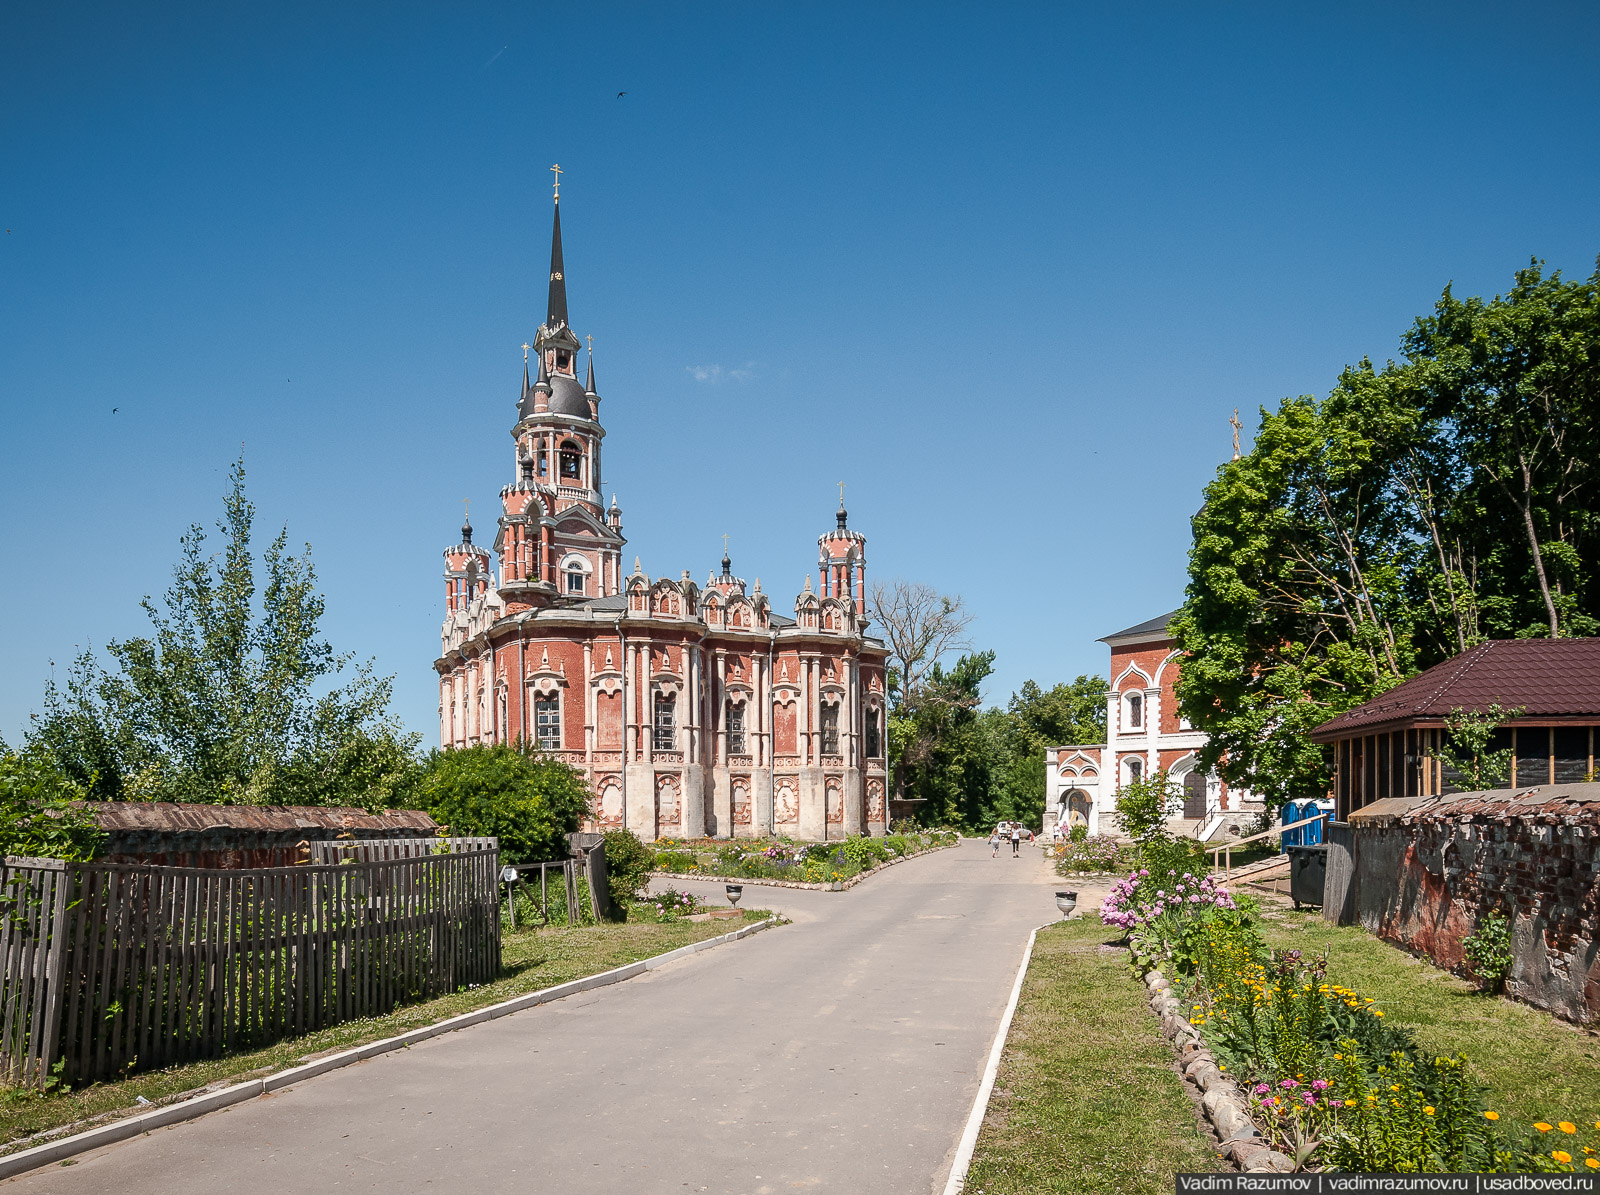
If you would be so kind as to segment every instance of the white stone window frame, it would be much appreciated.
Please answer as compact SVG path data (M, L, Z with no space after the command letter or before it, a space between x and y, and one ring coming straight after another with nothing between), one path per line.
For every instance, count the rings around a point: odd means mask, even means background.
M582 553L570 552L562 558L559 568L562 577L563 593L568 596L590 596L590 579L595 571L591 561ZM583 577L582 590L572 590L570 579L573 574L581 574Z

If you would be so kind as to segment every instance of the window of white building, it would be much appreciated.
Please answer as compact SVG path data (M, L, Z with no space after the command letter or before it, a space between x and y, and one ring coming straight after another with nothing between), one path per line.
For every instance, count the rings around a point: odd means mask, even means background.
M1144 724L1144 702L1142 694L1132 693L1127 696L1128 725L1129 729L1141 729Z

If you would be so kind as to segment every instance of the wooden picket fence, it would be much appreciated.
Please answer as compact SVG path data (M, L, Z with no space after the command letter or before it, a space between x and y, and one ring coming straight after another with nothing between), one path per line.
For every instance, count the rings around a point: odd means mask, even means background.
M384 859L363 858L293 867L221 870L7 858L0 877L0 1080L38 1084L59 1064L61 1077L76 1084L261 1045L495 979L499 971L498 850L493 847Z

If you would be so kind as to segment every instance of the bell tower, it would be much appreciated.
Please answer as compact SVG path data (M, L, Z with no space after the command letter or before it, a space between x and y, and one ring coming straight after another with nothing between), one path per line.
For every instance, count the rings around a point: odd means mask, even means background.
M524 369L513 435L515 479L501 491L503 511L495 547L501 562L501 594L508 612L611 596L621 591L620 554L623 543L620 514L614 500L608 512L602 500L602 444L605 433L598 416L601 399L596 388L592 341L589 336L586 380L578 380L578 358L583 346L570 325L559 194L561 169L553 165L555 177L546 316L530 342L523 343Z
M852 601L858 618L865 616L864 576L865 572L865 536L848 528L848 517L844 502L844 483L840 482L840 506L836 514L836 529L819 538L819 568L822 596Z

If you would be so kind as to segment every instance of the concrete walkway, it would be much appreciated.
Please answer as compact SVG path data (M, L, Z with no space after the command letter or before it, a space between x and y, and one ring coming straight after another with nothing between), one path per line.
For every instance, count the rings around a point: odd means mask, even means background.
M12 1180L19 1191L172 1195L301 1191L635 1193L698 1191L751 1195L798 1191L917 1193L941 1190L1030 929L1055 918L1052 875L1037 849L993 860L983 843L966 843L889 869L844 894L747 886L744 905L780 909L797 922L687 959L620 985L545 1005L322 1076L272 1095ZM721 899L721 886L684 884Z

